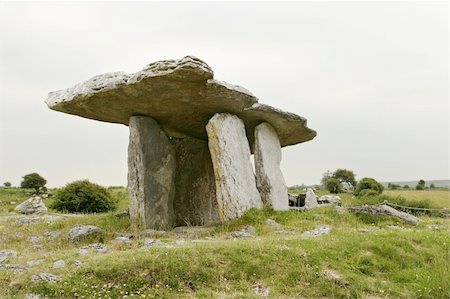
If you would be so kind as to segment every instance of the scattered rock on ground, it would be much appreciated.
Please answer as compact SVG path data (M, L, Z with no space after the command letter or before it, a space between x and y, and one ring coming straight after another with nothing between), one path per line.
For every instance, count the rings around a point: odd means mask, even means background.
M163 243L159 240L154 239L150 238L146 238L144 239L144 243L142 247L143 248L147 248L155 246L158 246L162 244Z
M112 242L112 243L126 245L130 245L132 243L131 239L127 237L123 237L119 236L120 237L116 237Z
M256 284L252 287L256 295L263 297L263 298L267 298L269 295L269 288L265 287L260 284Z
M343 280L343 276L335 270L327 269L323 271L322 270L322 274L328 279L338 284L342 285L346 285L349 283Z
M328 225L322 225L315 227L313 230L307 231L302 234L302 236L307 237L314 237L326 234L329 234L331 231L331 227Z
M232 237L235 238L240 238L249 237L255 234L256 233L256 229L252 226L248 225L239 231L233 231L231 234Z
M32 236L28 238L28 241L33 244L35 245L40 243L42 241L43 237L39 236Z
M267 225L277 228L281 228L282 226L281 224L277 222L272 219L270 219L270 218L266 220L265 223Z
M34 224L39 223L41 219L40 217L35 216L33 217L21 217L17 218L16 223L18 225L30 224Z
M9 258L18 256L17 255L17 251L13 250L0 250L0 263L6 262Z
M331 195L326 195L322 196L317 199L319 205L320 204L330 204L341 205L341 199L339 196Z
M42 263L44 261L41 259L37 260L31 260L27 262L27 265L30 266L34 266Z
M100 234L104 231L102 229L96 226L90 225L78 225L74 227L69 231L69 238L74 242L79 241L89 236L96 235L96 234Z
M34 196L16 206L15 211L22 214L47 214L48 210L43 202L41 197L39 196Z
M82 246L79 251L79 254L82 255L88 254L90 249L92 249L96 251L98 253L105 253L109 250L107 246L103 244L99 243L94 243L84 246Z
M25 297L25 299L41 299L41 296L37 294L26 294Z
M83 264L84 263L78 260L75 260L73 263L73 264L76 268L80 268Z
M57 260L59 261L55 261L53 264L53 268L57 269L60 268L64 268L65 266L65 261L63 260Z
M0 264L0 269L6 269L13 270L15 272L22 272L26 271L26 268L24 266L17 264Z
M31 279L32 279L33 282L40 282L42 281L55 283L61 280L60 277L50 273L40 273L36 275L33 275Z
M349 212L359 214L384 215L393 216L398 218L408 223L415 225L419 224L419 219L412 215L404 212L398 211L391 207L387 205L364 205L359 207L349 207L348 210Z
M58 237L61 233L60 231L46 231L48 232L44 232L43 235L44 236L50 238L54 238Z

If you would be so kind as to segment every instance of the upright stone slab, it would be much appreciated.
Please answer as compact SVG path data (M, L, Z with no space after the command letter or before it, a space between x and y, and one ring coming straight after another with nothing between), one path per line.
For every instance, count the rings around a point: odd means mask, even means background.
M130 135L128 154L128 189L130 200L130 216L134 225L146 228L162 228L172 226L175 220L173 208L173 202L175 194L174 182L175 176L175 153L173 147L165 133L161 130L157 122L153 118L142 116L132 116L129 121Z
M174 210L176 218L176 225L180 226L203 225L213 221L219 220L218 206L216 197L215 178L210 154L207 143L202 140L191 138L185 138L181 139L173 138L171 141L174 146L176 153L176 170L175 189Z
M288 192L283 175L280 168L281 158L281 147L277 133L269 123L262 123L255 128L255 139L254 150L256 177L257 187L260 193L262 201L265 205L273 207L274 210L289 210L289 205Z
M245 128L243 121L234 115L223 113L214 115L209 121L206 127L208 138L208 145L210 150L215 177L217 201L221 220L233 219L239 217L246 211L252 208L261 208L262 204L260 196L256 186L255 178L250 160L250 149L248 141L246 137Z

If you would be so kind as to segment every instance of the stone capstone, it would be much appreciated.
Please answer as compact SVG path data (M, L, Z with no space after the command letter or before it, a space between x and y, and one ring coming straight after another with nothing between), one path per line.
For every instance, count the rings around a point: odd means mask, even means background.
M175 193L175 151L166 134L160 128L157 122L153 118L142 116L132 116L129 123L130 129L130 135L128 153L128 191L130 199L129 213L131 219L135 226L146 228L163 228L172 226L175 220L173 205Z
M352 213L361 214L382 215L386 215L396 217L404 221L413 225L417 225L419 222L419 218L407 213L399 211L387 205L366 205L358 207L348 207L348 211Z
M176 225L180 226L191 225L202 225L219 220L218 206L216 196L216 190L214 172L208 145L205 141L187 137L189 138L179 139L175 138L171 140L176 152L176 169L174 209L176 217Z
M135 115L146 115L157 120L161 128L172 137L182 138L187 136L207 141L207 135L204 128L210 118L218 112L228 112L237 115L244 121L250 143L253 144L255 126L263 122L270 123L278 133L281 146L291 145L311 140L316 136L316 132L308 128L306 124L306 119L294 114L285 112L267 105L260 104L255 96L245 88L213 79L213 71L204 61L192 56L187 56L179 60L168 60L152 63L137 73L129 74L121 72L109 73L96 76L71 88L49 93L46 103L53 110L107 122L129 124L130 118Z
M103 233L102 229L96 226L88 225L76 225L76 226L72 228L69 232L69 237L72 242L80 241L86 238L94 235L98 235Z
M280 168L281 158L281 146L276 132L270 124L266 123L262 123L255 128L255 139L254 152L256 176L257 187L261 196L262 201L265 205L270 206L275 210L289 210L289 205L288 192L283 175Z
M237 116L225 113L221 114L217 114L211 118L206 127L207 134L209 139L208 144L211 155L215 178L217 200L219 211L219 216L222 221L239 217L246 211L252 208L262 208L262 203L261 198L257 189L255 178L250 160L250 150L248 142L246 138L244 123Z
M317 200L318 204L328 204L341 205L341 199L339 196L331 195L326 195L319 197Z
M49 213L47 208L43 202L41 197L39 196L34 196L16 206L15 211L22 214L45 214Z

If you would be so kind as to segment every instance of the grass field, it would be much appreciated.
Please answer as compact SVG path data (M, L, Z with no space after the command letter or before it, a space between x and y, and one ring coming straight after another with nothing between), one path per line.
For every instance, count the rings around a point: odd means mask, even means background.
M387 195L395 197L398 196L404 197L408 201L425 201L430 203L430 205L436 208L450 208L450 190L387 190L383 192Z
M262 298L255 293L255 288L267 288L271 298L449 298L450 292L448 219L422 217L419 226L411 226L390 218L362 217L347 213L341 214L333 208L322 208L309 212L275 212L269 209L249 211L240 219L208 227L192 239L170 231L156 237L163 245L142 249L143 240L132 228L127 218L118 219L111 213L66 218L55 222L42 222L35 224L18 225L10 218L0 217L0 240L2 249L14 249L20 254L7 262L26 266L26 271L21 274L0 268L0 298L24 298L25 294L32 293L51 298ZM76 224L96 225L106 230L99 240L109 247L109 253L80 255L78 250L83 244L74 244L68 240L68 231ZM318 225L329 225L333 228L330 234L314 238L301 237L301 233L313 228ZM257 231L255 236L243 239L230 239L230 232L241 229L246 225L253 225ZM60 283L32 282L30 277L41 272L51 273L62 277ZM111 242L118 233L132 233L135 237L131 245L119 245ZM29 237L42 235L48 231L57 231L61 234L53 239L45 237L38 245L30 243ZM127 207L127 197L124 189L114 189L115 194L121 198L121 207ZM270 217L284 226L280 230L264 223ZM65 260L66 267L59 269L52 268L56 260ZM339 274L339 278L330 277L323 272L332 270ZM40 264L27 267L30 260L41 260ZM83 263L81 267L74 267L75 261ZM349 197L345 202L353 204L354 199Z

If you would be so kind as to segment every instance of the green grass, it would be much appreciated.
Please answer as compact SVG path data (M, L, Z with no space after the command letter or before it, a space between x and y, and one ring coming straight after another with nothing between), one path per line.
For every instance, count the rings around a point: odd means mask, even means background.
M175 246L171 248L154 247L149 249L140 249L143 240L136 238L131 247L113 245L111 241L117 232L137 234L131 227L128 219L118 219L111 213L82 216L64 219L57 222L18 226L10 221L0 222L0 235L9 239L2 245L2 249L16 249L20 254L8 262L26 265L27 261L40 258L44 263L31 267L23 274L0 269L0 298L22 298L27 293L34 293L53 298L157 298L258 298L252 288L258 283L270 289L270 298L368 298L372 296L378 298L448 298L450 294L448 219L421 217L421 224L415 228L391 218L378 218L348 214L339 214L332 208L321 208L314 211L301 213L293 211L275 212L269 209L248 211L242 218L213 226L202 235L213 238L206 242L198 243L187 240L183 245L175 245L177 235L169 233L161 237L161 241ZM82 245L71 243L67 237L68 230L77 223L96 225L106 230L100 239L112 249L108 254L99 255L94 253L80 256L77 249ZM47 230L61 230L61 235L52 240L44 240L42 249L34 249L26 239L30 236L40 235ZM258 231L255 237L239 240L229 239L229 233L246 225L254 225ZM315 238L302 238L299 234L320 224L332 225L331 234ZM31 275L42 272L49 272L64 277L61 283L31 283ZM284 229L298 234L276 234L275 229L263 223L269 217L283 225ZM321 272L326 269L331 269L340 273L344 278L339 281L332 281ZM52 263L60 258L66 261L66 269L52 269ZM71 266L76 259L85 263L78 269ZM429 229L430 224L439 225L444 229ZM360 232L361 227L371 229L371 233ZM23 235L14 239L13 234L18 232ZM388 228L394 224L398 229ZM121 197L124 205L127 198Z
M404 197L408 201L424 201L429 203L431 207L438 208L450 208L450 190L387 190L383 192L387 195L396 197L399 196Z

